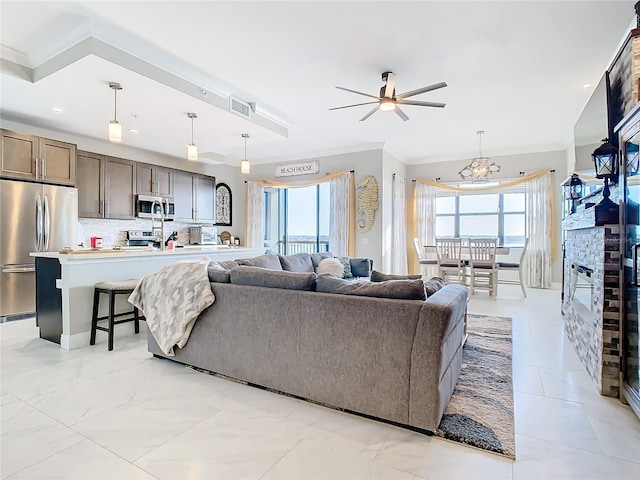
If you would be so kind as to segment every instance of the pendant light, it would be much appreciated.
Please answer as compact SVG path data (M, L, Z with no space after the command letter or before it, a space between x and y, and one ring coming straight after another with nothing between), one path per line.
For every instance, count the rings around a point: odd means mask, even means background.
M481 141L484 131L478 131L476 132L479 137L479 156L472 159L471 163L462 168L462 169L459 173L463 181L471 177L472 183L483 183L488 182L488 176L492 173L499 172L501 168L497 164L490 162L490 158L482 155L482 145Z
M112 142L121 142L122 138L122 128L121 124L117 120L117 91L122 89L121 85L116 82L110 82L109 87L114 90L114 119L109 122L108 139Z
M198 151L197 147L194 142L193 137L193 133L194 129L193 122L194 118L197 118L197 115L194 113L187 113L187 115L191 120L191 143L187 147L187 159L190 161L198 161Z
M249 134L243 133L242 136L244 139L244 148L245 148L243 161L242 159L241 164L241 173L244 174L249 174L250 172L250 163L247 159L246 151L247 139L249 138Z

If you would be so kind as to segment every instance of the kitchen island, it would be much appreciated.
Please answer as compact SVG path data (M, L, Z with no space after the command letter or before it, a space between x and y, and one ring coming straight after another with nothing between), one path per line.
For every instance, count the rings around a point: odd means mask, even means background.
M88 346L90 338L94 283L104 281L120 281L135 278L140 278L166 265L177 261L196 260L207 257L215 261L219 261L253 257L264 253L264 248L254 248L211 246L191 246L172 250L130 249L103 251L73 251L68 253L52 252L37 252L29 254L36 258L36 319L41 337L59 344L63 349L70 350ZM132 322L116 327L115 337L134 333ZM118 311L132 308L123 297L117 306ZM107 302L101 302L101 315L107 310L102 311ZM96 343L101 343L107 339L99 336Z

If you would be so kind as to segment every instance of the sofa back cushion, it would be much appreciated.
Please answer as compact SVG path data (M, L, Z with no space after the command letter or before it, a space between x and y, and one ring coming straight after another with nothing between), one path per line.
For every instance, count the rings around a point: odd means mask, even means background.
M317 275L313 272L293 272L272 270L260 267L240 266L230 271L230 275L231 283L236 284L258 286L263 287L310 291L315 290L316 285Z
M266 254L251 258L239 259L234 260L241 266L250 266L263 268L273 270L283 270L280 261L278 254Z
M415 275L405 275L387 274L374 270L373 269L370 280L373 282L381 282L389 280L414 280L423 278L419 274Z
M425 289L422 280L393 280L375 283L367 281L350 281L337 278L331 275L320 275L317 280L316 290L319 292L349 295L353 295L395 299L422 300L426 300Z
M293 255L279 256L280 264L281 264L282 270L294 272L314 272L314 268L311 257L311 254L307 253L299 253Z
M225 283L231 283L230 276L230 270L208 267L207 272L208 270L208 277L210 282Z

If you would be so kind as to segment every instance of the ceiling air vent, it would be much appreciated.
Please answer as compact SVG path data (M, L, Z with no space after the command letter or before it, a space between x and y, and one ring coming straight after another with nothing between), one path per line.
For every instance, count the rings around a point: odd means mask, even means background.
M245 102L233 97L230 97L230 110L234 113L245 118L250 119L251 117L251 107L249 103Z

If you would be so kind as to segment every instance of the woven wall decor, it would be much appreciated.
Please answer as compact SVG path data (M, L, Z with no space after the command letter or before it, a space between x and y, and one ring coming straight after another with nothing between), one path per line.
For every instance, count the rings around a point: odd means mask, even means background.
M366 232L370 231L374 223L375 217L375 211L379 208L378 195L378 185L375 177L371 175L367 175L360 180L356 187L357 191L356 200L356 207L357 227L359 232Z

